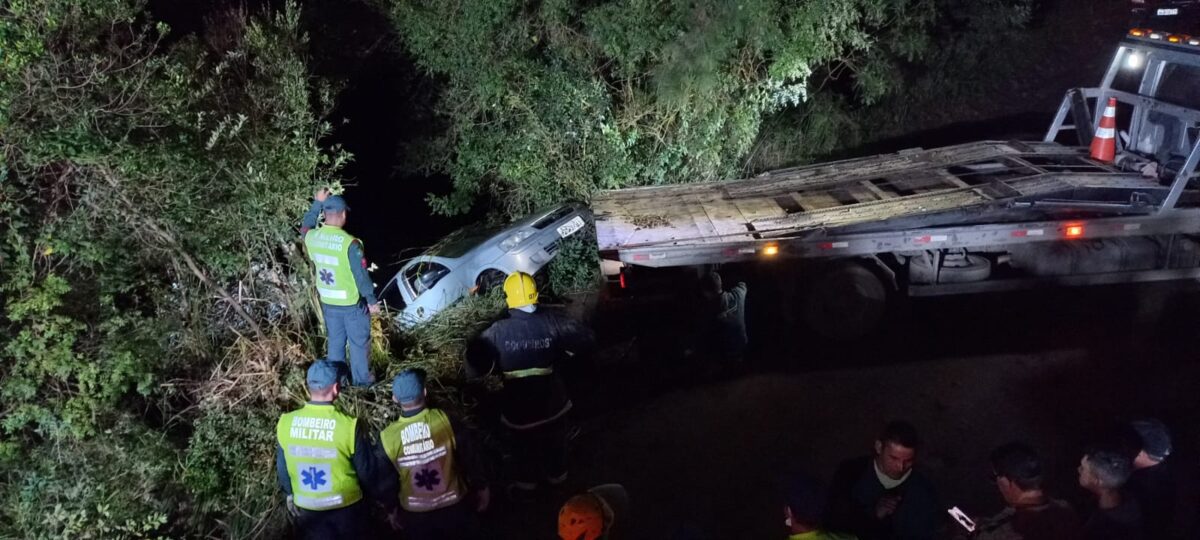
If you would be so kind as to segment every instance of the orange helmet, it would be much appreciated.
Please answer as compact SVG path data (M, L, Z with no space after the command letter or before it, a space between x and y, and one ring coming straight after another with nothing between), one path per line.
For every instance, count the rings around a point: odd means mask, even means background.
M594 494L581 494L573 497L564 504L559 513L558 520L558 535L561 540L597 540L601 538L604 532L604 512L602 504Z

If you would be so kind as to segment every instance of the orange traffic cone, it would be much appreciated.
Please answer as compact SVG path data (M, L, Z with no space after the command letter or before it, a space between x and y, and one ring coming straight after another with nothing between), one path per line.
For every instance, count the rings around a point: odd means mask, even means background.
M1117 99L1110 97L1090 146L1090 157L1101 162L1111 163L1115 160L1116 144L1116 111Z

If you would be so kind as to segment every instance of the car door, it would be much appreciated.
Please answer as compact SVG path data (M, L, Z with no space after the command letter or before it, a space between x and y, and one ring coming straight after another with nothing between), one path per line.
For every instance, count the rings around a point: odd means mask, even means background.
M409 292L416 296L406 309L405 313L418 321L424 321L456 302L466 294L467 290L462 281L460 272L455 272L451 261L438 259L429 259L417 262L405 268L402 275Z

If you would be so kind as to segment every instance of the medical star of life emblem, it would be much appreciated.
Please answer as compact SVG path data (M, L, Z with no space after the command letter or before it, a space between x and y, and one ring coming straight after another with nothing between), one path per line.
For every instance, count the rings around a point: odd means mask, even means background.
M319 278L324 284L332 286L335 282L334 276L333 272L327 269L321 269L319 272Z
M311 490L316 491L321 486L329 482L325 478L326 472L323 470L319 470L315 467L309 467L308 469L301 471L301 477L302 483L309 487Z
M433 491L441 482L439 471L435 469L422 469L415 474L415 482L416 486L431 491Z

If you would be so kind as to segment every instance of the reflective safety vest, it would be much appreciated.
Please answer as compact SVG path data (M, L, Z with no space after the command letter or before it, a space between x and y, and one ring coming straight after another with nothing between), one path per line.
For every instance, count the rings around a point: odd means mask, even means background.
M405 510L413 512L425 512L447 507L457 503L466 492L455 467L455 439L452 427L446 414L440 410L427 408L413 416L399 418L380 433L380 441L389 459L396 468L400 477L400 504Z
M317 511L341 508L358 502L362 497L362 492L351 461L355 448L355 432L357 419L337 411L331 404L308 404L301 409L282 415L277 425L277 438L284 455L295 505L303 509Z
M304 240L309 258L314 262L316 269L316 286L322 303L337 306L350 306L358 304L360 296L351 268L348 253L349 246L356 239L339 227L324 225L307 233Z

